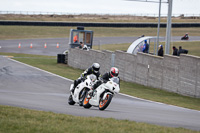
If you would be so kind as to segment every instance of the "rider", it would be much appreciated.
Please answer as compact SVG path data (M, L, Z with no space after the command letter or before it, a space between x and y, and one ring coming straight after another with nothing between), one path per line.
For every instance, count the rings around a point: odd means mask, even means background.
M110 72L106 72L102 77L102 80L98 80L93 86L91 90L88 92L90 97L92 95L94 90L99 86L103 83L101 82L107 83L108 82L110 78L117 77L118 77L119 78L119 82L120 80L121 79L117 76L119 75L119 71L118 68L114 67L113 66L110 70ZM120 86L120 82L119 83Z
M105 82L109 81L110 78L114 77L118 77L119 79L118 74L119 76L119 72L118 68L114 67L113 66L110 70L110 72L107 72L102 76L103 82L107 83Z
M188 40L189 38L189 36L187 32L181 39L182 40Z
M92 74L96 75L97 79L100 77L101 77L99 70L100 70L100 66L99 63L93 63L93 65L84 71L81 75L81 77L80 77L76 80L74 80L74 86L72 90L72 94L79 83L80 85L81 81L84 81L88 75Z

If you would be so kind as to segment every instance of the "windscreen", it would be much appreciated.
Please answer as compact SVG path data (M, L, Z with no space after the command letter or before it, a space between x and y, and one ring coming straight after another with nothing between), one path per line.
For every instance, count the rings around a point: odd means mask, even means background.
M97 78L96 77L93 73L92 75L91 73L90 78L92 82L96 81Z
M112 81L118 84L119 84L119 78L118 77L114 77L110 79L112 80Z

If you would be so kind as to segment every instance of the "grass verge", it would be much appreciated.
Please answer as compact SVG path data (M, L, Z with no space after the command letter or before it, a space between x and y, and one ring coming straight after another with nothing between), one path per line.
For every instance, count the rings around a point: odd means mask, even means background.
M178 48L180 46L182 46L183 49L185 49L189 50L189 53L187 54L198 56L200 56L200 43L199 41L193 42L189 42L185 41L187 42L175 42L171 43L171 47L174 46L176 46ZM125 44L115 44L105 45L101 45L100 49L102 50L106 49L107 50L114 51L118 50L127 51L128 47L132 44L128 43L123 43ZM150 47L150 52L153 53L154 46L152 45L154 45L153 43ZM93 49L99 50L99 46L93 46ZM170 53L172 53L172 49L170 49ZM160 44L165 44L162 42L160 42Z
M50 26L52 27L46 26L0 26L0 38L1 40L12 39L24 39L43 38L68 38L69 36L70 29L76 29L76 27L56 27ZM94 31L94 40L96 36L97 37L111 37L116 36L114 37L121 36L136 36L138 37L142 35L149 36L156 36L157 34L157 28L123 28L95 27L87 27L84 29ZM175 36L182 36L187 32L188 32L190 36L200 36L200 28L173 28L172 31L172 35ZM166 32L166 28L160 28L160 36L165 36Z
M4 106L0 105L0 132L13 133L33 133L37 132L48 133L56 133L54 132L63 133L103 133L133 133L131 132L138 133L169 133L167 132L174 133L196 133L199 131L194 131L181 128L173 128L165 127L154 125L143 123L139 123L131 121L125 120L118 120L111 118L88 117L81 117L62 114L58 114L50 112L38 111L31 110L14 107Z

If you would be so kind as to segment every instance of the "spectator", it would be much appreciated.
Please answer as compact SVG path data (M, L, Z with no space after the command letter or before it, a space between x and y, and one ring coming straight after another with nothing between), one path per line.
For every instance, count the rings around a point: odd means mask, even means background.
M80 44L79 48L82 49L84 46L83 42L80 42Z
M87 46L88 45L84 45L82 49L85 50L89 50Z
M79 50L80 49L85 50L89 50L88 49L87 45L84 45L83 42L80 42Z
M188 54L188 50L184 49L182 49L182 46L179 46L178 54L176 55L180 56L180 54Z
M174 45L173 47L173 54L174 56L178 56L178 50Z
M163 46L161 45L159 45L158 56L163 56Z
M78 34L76 34L73 39L74 44L75 43L78 43Z
M149 51L149 43L148 45L147 40L145 40L144 43L143 47L143 51L144 53L148 53Z

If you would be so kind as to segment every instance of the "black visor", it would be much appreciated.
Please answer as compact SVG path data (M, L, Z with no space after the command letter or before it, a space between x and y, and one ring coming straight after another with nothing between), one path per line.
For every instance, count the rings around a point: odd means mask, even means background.
M94 72L95 71L99 71L100 68L97 68L93 67Z
M119 76L118 75L118 73L115 73L111 72L111 75L115 77Z

